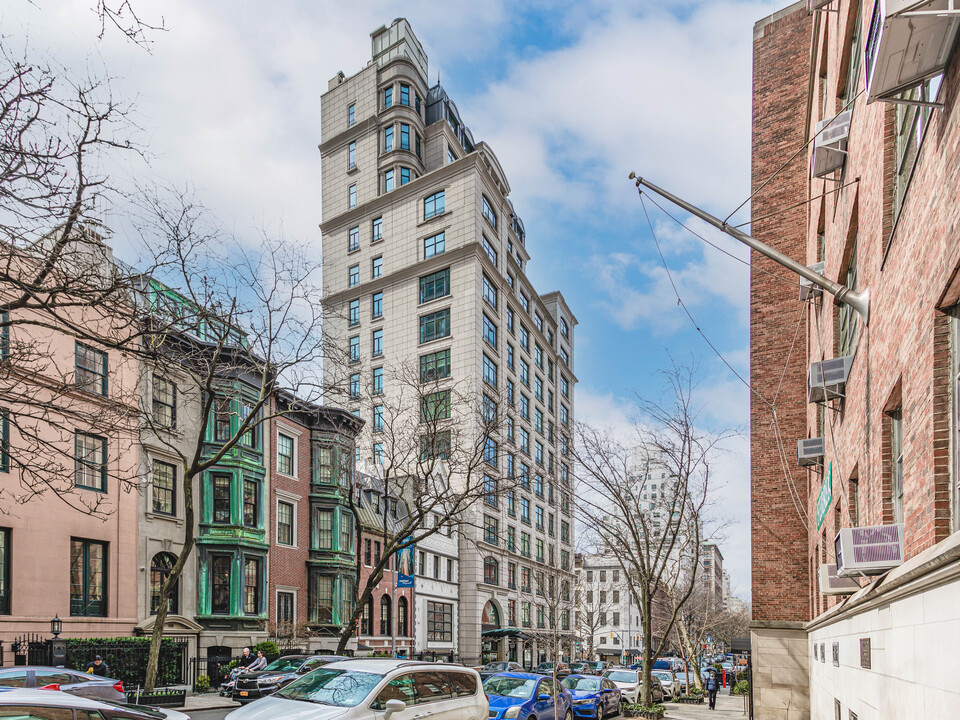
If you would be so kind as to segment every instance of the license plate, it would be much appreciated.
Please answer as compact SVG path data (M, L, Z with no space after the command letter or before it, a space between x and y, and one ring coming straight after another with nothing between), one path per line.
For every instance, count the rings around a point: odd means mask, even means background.
M242 697L244 697L248 696L248 691L240 691L239 695Z

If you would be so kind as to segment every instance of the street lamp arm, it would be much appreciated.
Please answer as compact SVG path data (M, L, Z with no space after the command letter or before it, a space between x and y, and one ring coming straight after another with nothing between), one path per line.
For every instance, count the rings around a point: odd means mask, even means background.
M642 185L744 244L804 278L834 296L836 304L845 304L856 310L862 317L865 324L869 324L869 289L858 292L844 285L832 281L786 255L693 205L631 172L629 178L633 180L638 188Z

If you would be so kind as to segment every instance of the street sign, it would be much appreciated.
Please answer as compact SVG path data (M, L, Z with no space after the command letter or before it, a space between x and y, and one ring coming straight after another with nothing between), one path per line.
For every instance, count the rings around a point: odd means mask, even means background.
M817 530L820 530L832 502L832 460L828 465L828 469L818 497L816 506L817 516Z

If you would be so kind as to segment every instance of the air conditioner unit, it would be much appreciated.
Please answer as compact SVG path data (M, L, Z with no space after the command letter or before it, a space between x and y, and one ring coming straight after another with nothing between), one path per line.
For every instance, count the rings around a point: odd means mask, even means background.
M825 452L825 444L823 436L818 438L802 439L798 441L798 465L803 467L822 464Z
M831 4L834 0L807 0L807 8L809 12L820 10Z
M864 56L867 101L890 101L903 91L919 85L922 81L943 73L949 62L960 26L960 5L954 0L876 0L866 42Z
M804 301L822 296L822 289L805 278L799 277L799 300ZM825 262L819 262L809 266L809 269L821 275L825 273Z
M834 564L820 564L818 571L818 581L821 595L848 595L858 591L862 588L857 581L851 578L837 576L837 566Z
M849 577L857 575L878 575L903 564L903 523L895 525L875 525L868 527L841 528L833 542L837 552L837 576L842 577Z
M818 362L811 363L808 378L808 402L813 403L825 402L832 399L845 397L845 387L854 356L849 355Z
M847 141L849 134L852 110L845 110L834 117L817 123L813 154L813 177L822 178L843 167L847 152Z

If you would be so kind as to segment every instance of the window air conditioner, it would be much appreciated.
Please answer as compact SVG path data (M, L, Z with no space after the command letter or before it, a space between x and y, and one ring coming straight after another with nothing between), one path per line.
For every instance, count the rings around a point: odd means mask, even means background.
M867 101L892 101L900 93L918 85L924 80L943 73L948 64L960 26L960 4L953 0L876 0L866 42L864 56Z
M798 465L802 467L817 465L822 463L825 452L825 444L823 436L818 438L802 439L798 441Z
M822 289L805 278L799 277L799 300L803 301L822 296ZM818 262L807 267L815 272L824 275L825 269L825 262Z
M851 578L841 577L837 576L837 566L834 564L819 564L818 576L819 586L821 595L848 595L858 591L862 588L857 581Z
M847 141L849 134L852 110L845 110L834 117L818 122L816 126L816 136L814 140L813 161L813 177L822 178L843 167L847 151Z
M837 576L844 577L881 574L904 563L903 524L881 526L842 528L835 537L835 547L837 563Z
M845 387L854 356L849 355L818 362L811 363L808 378L808 403L819 403L845 396Z

